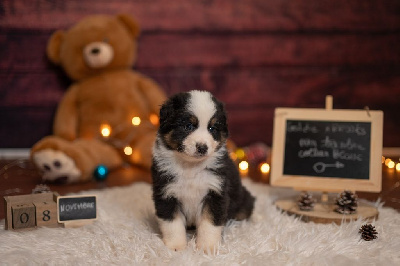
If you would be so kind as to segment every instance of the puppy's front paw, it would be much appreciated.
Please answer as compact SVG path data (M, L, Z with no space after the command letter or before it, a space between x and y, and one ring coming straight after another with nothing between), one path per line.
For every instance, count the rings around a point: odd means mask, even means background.
M209 239L201 237L198 237L196 243L198 249L203 251L208 254L214 254L217 252L221 237L216 238L216 237Z
M46 181L62 183L70 183L78 181L81 175L81 171L77 168L75 163L73 159L68 156L64 153L60 151L50 149L46 149L36 152L33 156L33 160L37 167L43 171L43 180Z
M207 253L211 254L215 254L218 249L218 247L220 243L222 235L222 226L214 226L211 222L207 220L203 220L200 224L197 231L197 235L196 244L198 249L202 250Z
M186 235L182 236L176 236L167 238L163 238L163 241L164 243L169 249L177 251L183 250L186 248L187 244Z
M163 241L164 243L169 249L177 251L185 249L187 245L186 234L186 230L184 222L183 215L179 214L177 215L176 215L175 219L171 221L164 220L162 219L158 219L159 224L163 237Z

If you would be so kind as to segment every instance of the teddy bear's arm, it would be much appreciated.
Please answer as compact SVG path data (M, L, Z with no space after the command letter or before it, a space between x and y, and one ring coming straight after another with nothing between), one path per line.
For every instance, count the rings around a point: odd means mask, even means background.
M160 106L163 104L166 99L166 95L157 83L143 75L140 75L139 84L139 88L147 100L149 104L152 113L159 114Z
M71 86L67 91L58 106L56 113L53 127L54 135L61 137L67 140L72 140L76 139L77 135L77 105L76 101L77 97L77 86Z

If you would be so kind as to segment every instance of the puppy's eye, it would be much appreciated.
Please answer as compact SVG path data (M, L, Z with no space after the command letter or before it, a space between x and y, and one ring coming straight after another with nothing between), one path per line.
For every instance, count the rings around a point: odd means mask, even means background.
M214 133L218 131L217 127L213 126L209 126L208 129L208 130L210 133Z
M195 130L193 129L195 128L194 125L192 123L188 123L184 125L184 130L189 131Z

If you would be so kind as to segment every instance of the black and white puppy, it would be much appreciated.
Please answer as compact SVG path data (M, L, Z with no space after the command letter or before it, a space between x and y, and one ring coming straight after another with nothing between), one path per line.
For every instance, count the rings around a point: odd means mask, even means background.
M214 251L221 239L223 227L229 219L236 219L240 220L249 218L252 213L255 199L242 185L237 168L231 159L227 151L226 142L228 135L227 120L223 105L207 91L191 91L184 93L180 93L172 97L163 104L160 113L160 125L153 151L152 177L153 181L153 198L160 228L165 245L171 249L176 250L184 249L187 245L186 232L186 227L195 226L197 231L196 243L198 248L207 251Z

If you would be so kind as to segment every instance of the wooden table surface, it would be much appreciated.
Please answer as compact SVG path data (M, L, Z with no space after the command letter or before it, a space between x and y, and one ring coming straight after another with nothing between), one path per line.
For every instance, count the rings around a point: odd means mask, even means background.
M42 184L40 174L28 160L14 160L10 161L0 160L0 197L17 195L30 194L37 185ZM149 171L137 168L126 167L114 170L109 175L104 181L91 181L86 183L80 184L63 185L47 184L52 191L56 191L61 195L85 190L102 189L109 187L124 186L137 182L150 182L151 179ZM393 169L389 169L383 166L382 188L382 192L378 193L357 193L359 197L372 201L376 201L379 197L384 202L384 206L388 206L400 211L400 172ZM261 175L255 171L250 171L249 176L254 182L269 183L269 177ZM4 204L0 204L0 219L5 218L4 208Z

